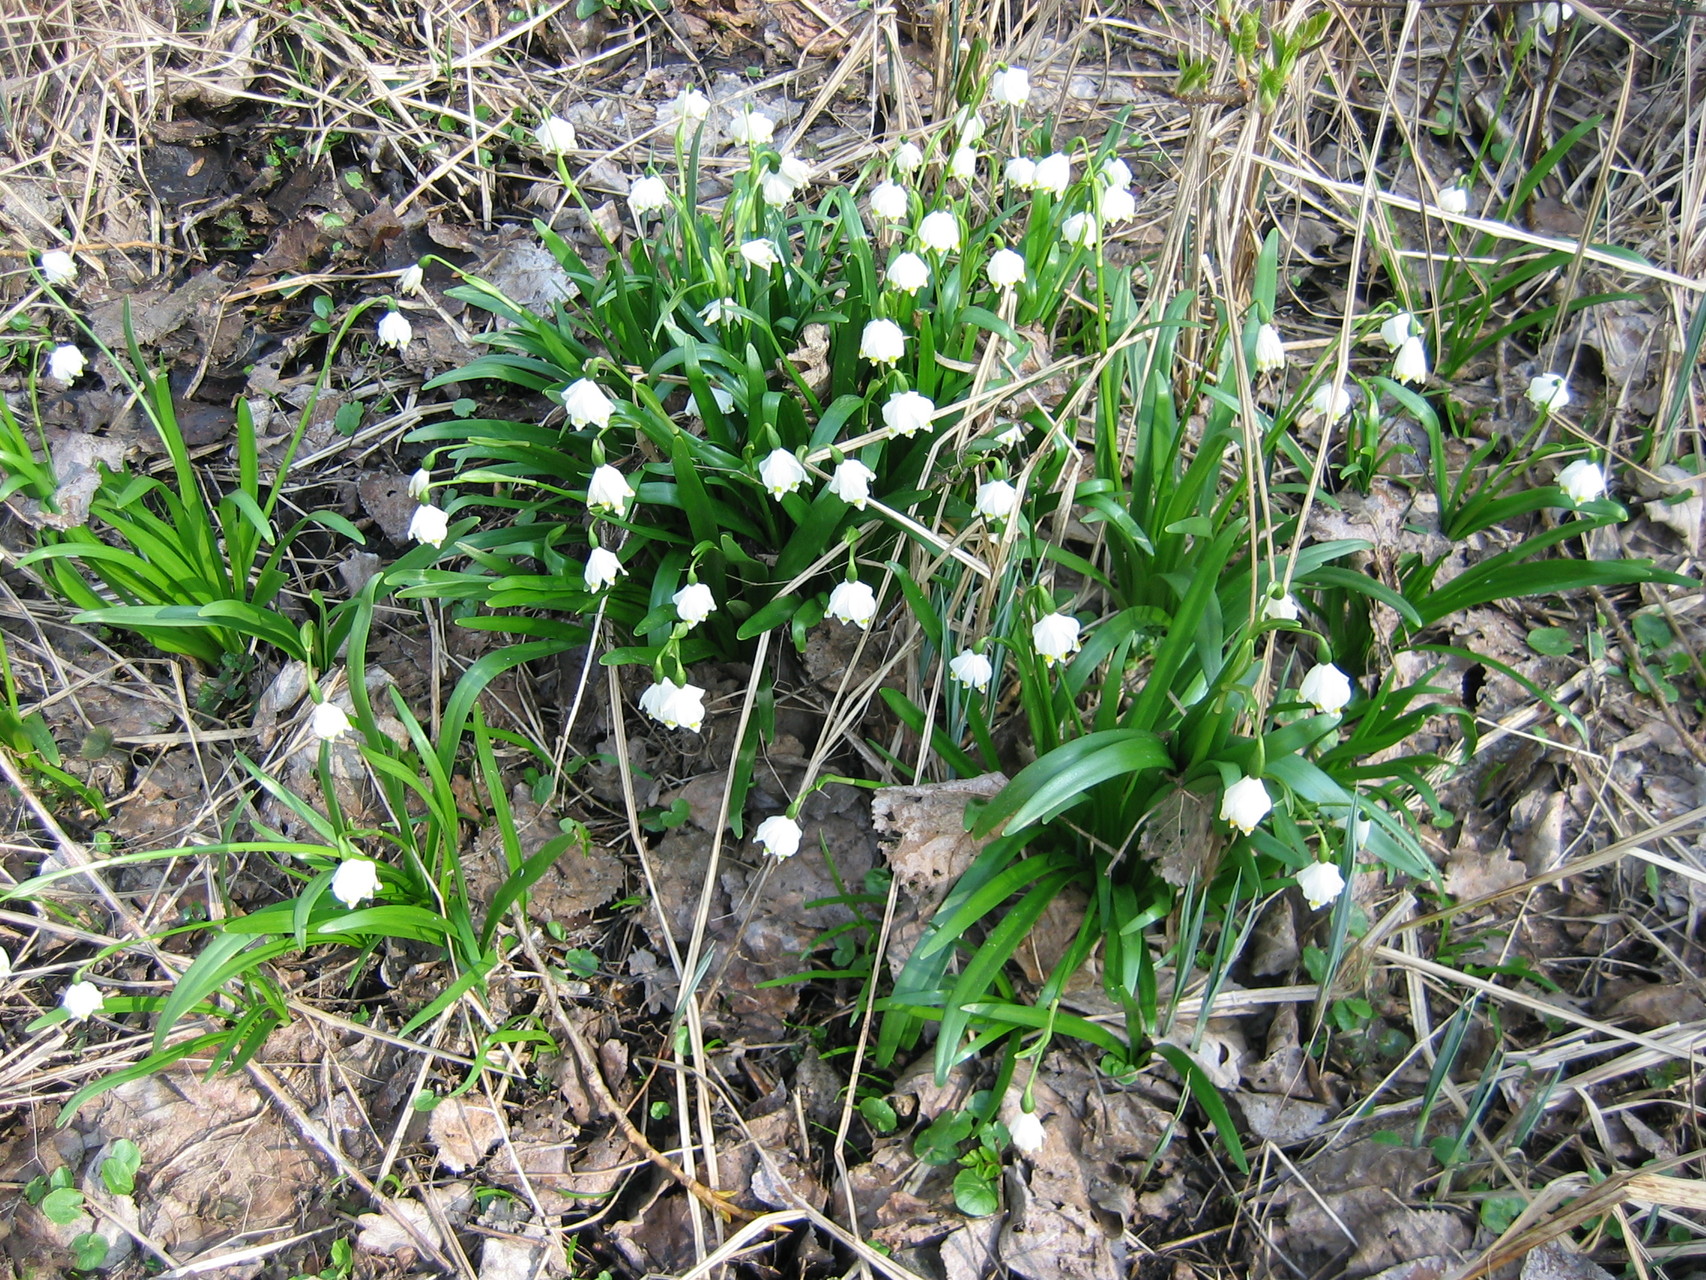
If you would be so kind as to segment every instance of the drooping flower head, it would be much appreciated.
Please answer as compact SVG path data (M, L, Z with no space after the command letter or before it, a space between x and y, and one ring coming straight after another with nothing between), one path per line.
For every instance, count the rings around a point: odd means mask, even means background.
M953 213L946 210L937 210L924 217L919 226L918 233L920 243L928 250L938 253L953 252L959 248L961 241L961 233L958 219Z
M978 487L976 498L976 512L987 520L1007 520L1018 506L1018 493L1014 486L1005 480L996 479L985 482Z
M47 361L47 374L57 380L68 383L73 382L85 372L88 360L77 346L68 344L55 347L49 354Z
M702 583L689 583L674 593L672 600L679 619L690 627L696 626L717 609L715 598L709 586Z
M1262 324L1258 330L1255 344L1254 363L1258 372L1266 373L1283 369L1287 362L1287 355L1284 343L1276 327L1271 324Z
M1578 505L1599 499L1605 495L1607 484L1605 473L1599 465L1587 459L1577 459L1566 466L1557 477L1557 484L1571 501Z
M780 860L793 856L799 849L803 834L800 824L785 815L772 815L760 823L754 834L754 840L767 854Z
M603 591L615 582L618 576L627 572L617 555L600 545L590 551L583 575L587 590L595 593Z
M895 364L905 355L905 334L895 322L885 319L876 319L867 323L861 335L860 357L876 364Z
M1260 779L1244 776L1227 788L1223 795L1220 818L1248 835L1272 809L1272 801Z
M575 150L577 141L574 128L568 121L557 116L553 115L546 118L535 130L535 140L542 150L549 154L558 155Z
M1332 664L1316 664L1305 676L1298 690L1303 700L1315 706L1318 711L1327 714L1338 714L1352 701L1353 689L1348 676Z
M986 268L986 274L991 284L999 289L1011 289L1025 280L1026 264L1022 255L1009 248L1001 248L992 254Z
M1046 665L1051 667L1076 652L1080 646L1080 624L1075 617L1057 612L1043 616L1032 625L1032 636L1033 646Z
M701 731L704 715L704 690L691 684L681 685L667 679L649 687L639 700L641 710L668 728L680 728L696 733Z
M890 286L900 291L914 295L930 282L930 269L924 259L912 252L905 252L897 256L888 269L887 281Z
M349 733L352 727L349 717L341 707L329 701L321 701L314 705L310 718L310 732L319 741L335 741Z
M778 265L782 259L777 245L769 239L760 238L744 242L740 247L741 256L750 265L762 270L769 270Z
M602 464L594 470L589 478L587 496L588 509L596 513L607 513L622 514L636 495L634 490L626 478L617 468L609 464Z
M877 607L876 597L869 585L858 581L844 581L836 586L830 595L826 611L828 616L861 629L867 628L875 615Z
M936 406L929 398L915 391L907 391L891 396L882 408L882 416L886 430L893 436L909 438L920 432L933 430L932 421Z
M828 484L829 491L843 501L860 510L864 509L869 499L871 482L875 479L875 472L856 458L847 458L838 465Z
M444 510L430 503L422 503L415 508L408 529L408 536L419 543L441 548L448 534L448 515Z
M1426 349L1420 337L1413 336L1405 340L1399 349L1393 363L1392 376L1396 381L1407 384L1425 381L1429 371Z
M412 326L408 319L398 311L386 311L377 326L377 337L380 344L401 351L405 349L412 339Z
M797 491L807 478L805 468L794 454L778 447L765 457L759 464L759 477L762 484L772 497L779 500L785 495Z
M56 286L69 283L77 277L77 268L75 260L69 252L56 249L44 252L39 259L39 268L42 276L48 284Z
M989 658L971 649L965 649L949 662L949 673L954 680L980 692L985 691L993 677L993 666Z
M884 182L872 190L870 197L870 207L873 214L878 218L888 222L896 222L906 217L909 203L906 189L893 182Z
M736 113L730 125L729 134L735 141L752 145L768 144L774 138L775 122L768 116L749 108L745 111Z
M613 402L598 385L589 379L582 377L567 386L561 396L568 418L577 429L593 426L601 430L608 426L615 406Z
M1013 107L1023 106L1030 94L1030 83L1026 69L1013 67L1000 69L990 79L990 99L999 105Z
M61 1004L72 1021L81 1021L90 1017L104 1006L104 995L95 983L85 980L72 983L66 989L62 997Z
M1345 889L1345 881L1338 865L1331 862L1317 861L1297 872L1294 879L1312 910L1319 910L1336 902Z
M1072 166L1070 157L1063 153L1056 152L1037 162L1033 181L1035 190L1047 192L1057 198L1064 194L1071 182Z
M379 889L378 865L373 860L360 858L347 858L338 865L330 886L331 895L350 909L375 896Z
M630 208L637 219L668 208L670 201L669 187L662 177L651 175L637 178L631 185L628 197Z
M1571 402L1571 396L1565 378L1555 373L1542 373L1531 378L1525 396L1536 408L1550 412L1557 412L1567 407Z

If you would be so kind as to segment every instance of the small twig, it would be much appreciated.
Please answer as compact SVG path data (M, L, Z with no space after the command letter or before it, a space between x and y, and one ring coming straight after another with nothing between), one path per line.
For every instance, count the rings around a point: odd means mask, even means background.
M760 1215L732 1203L725 1194L705 1185L659 1151L633 1122L604 1079L595 1052L558 998L555 988L547 979L542 985L557 1022L567 1034L584 1082L592 1091L600 1105L613 1117L629 1143L649 1161L685 1189L702 1205L725 1218L752 1221ZM524 927L521 934L526 950L542 975L548 973Z
M363 1191L380 1210L392 1219L435 1264L449 1273L458 1270L440 1249L369 1180L342 1152L326 1131L306 1114L271 1071L259 1063L250 1062L245 1068L252 1081L290 1121L300 1136L321 1152L340 1173Z

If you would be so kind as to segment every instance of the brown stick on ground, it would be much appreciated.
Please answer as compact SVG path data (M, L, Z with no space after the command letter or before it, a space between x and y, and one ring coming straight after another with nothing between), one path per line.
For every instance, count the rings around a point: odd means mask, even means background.
M557 1022L567 1034L584 1082L617 1123L628 1142L708 1209L729 1219L754 1220L760 1215L732 1203L727 1194L709 1187L687 1173L654 1146L630 1118L603 1078L594 1050L562 1005L550 980L547 976L543 985ZM523 928L522 935L526 949L541 975L549 972L534 951L532 940Z

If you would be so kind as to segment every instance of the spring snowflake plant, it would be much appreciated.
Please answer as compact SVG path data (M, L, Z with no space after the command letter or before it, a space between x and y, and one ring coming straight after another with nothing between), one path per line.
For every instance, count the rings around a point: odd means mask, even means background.
M455 472L441 496L453 526L439 548L416 548L391 577L411 595L464 601L475 625L562 638L562 622L542 622L539 611L589 618L599 611L620 637L612 661L647 664L656 680L688 685L696 662L745 656L757 634L787 624L797 644L825 615L831 593L850 579L877 588L901 538L918 538L936 552L979 515L979 486L1007 478L1021 462L972 388L1019 382L1030 332L1098 333L1073 296L1096 293L1096 253L1067 244L1059 229L1068 217L1097 214L1109 184L1099 154L1056 155L1048 187L1007 181L1001 157L966 129L933 141L916 166L907 147L860 174L852 184L777 146L751 115L733 151L744 165L715 211L698 202L705 123L684 117L673 151L637 171L619 232L588 210L584 230L536 229L573 287L548 317L530 312L472 276L452 293L495 319L484 340L492 351L439 382L498 379L540 394L540 421L465 419L427 428L415 437L442 447ZM715 609L683 618L675 600L689 582L707 588ZM948 177L952 154L971 146L980 160L971 179ZM1054 150L1022 128L1004 135L1041 155ZM595 549L619 557L620 575L603 558L592 581L586 568ZM601 482L614 475L631 495L612 502ZM582 196L560 154L554 160L575 201Z

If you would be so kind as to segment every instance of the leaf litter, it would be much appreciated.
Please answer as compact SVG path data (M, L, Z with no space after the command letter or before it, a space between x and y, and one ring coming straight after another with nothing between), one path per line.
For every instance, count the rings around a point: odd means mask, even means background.
M731 1037L730 1079L750 1067L740 1125L726 1123L728 1182L754 1206L782 1207L790 1191L829 1194L806 1155L816 1127L834 1124L847 1078L822 1060L764 1062L766 1037L785 1036L820 996L802 985L757 986L801 972L824 932L854 920L846 907L805 905L841 896L883 860L900 882L888 964L895 965L976 847L963 833L963 800L1000 784L990 780L880 792L871 817L849 788L815 799L805 816L830 856L803 853L778 868L727 839L710 901L718 1028ZM1046 1143L1006 1175L1007 1215L968 1221L954 1210L939 1175L921 1181L905 1135L878 1139L848 1177L878 1238L960 1280L1006 1268L1033 1278L1127 1275L1139 1263L1130 1236L1189 1221L1181 1203L1241 1190L1183 1161L1177 1088L1161 1077L1113 1088L1094 1064L1057 1048L1042 1059L1036 1091ZM1236 1093L1249 1133L1279 1149L1324 1146L1289 1185L1250 1202L1270 1230L1242 1237L1251 1257L1286 1267L1405 1280L1449 1273L1488 1233L1465 1207L1426 1208L1428 1171L1408 1150L1337 1131L1332 1121L1371 1086L1342 1060L1323 1067L1309 1050L1311 1006L1294 1001L1274 1012L1209 1020L1200 1040L1188 1022L1174 1029ZM1569 770L1506 739L1446 793L1450 818L1430 833L1454 897L1518 896L1527 878L1562 867L1587 833L1606 830L1608 793L1628 812L1679 816L1694 810L1700 783L1676 732L1610 686L1605 658L1583 650L1563 679L1526 647L1529 618L1487 612L1456 637L1551 688L1590 672L1571 702L1605 739L1630 744L1609 768ZM239 1082L179 1072L120 1086L57 1144L35 1120L20 1124L35 1149L90 1167L106 1129L126 1129L170 1175L138 1202L138 1229L169 1248L193 1251L238 1232L296 1223L326 1175L313 1153ZM478 1169L515 1193L477 1212L470 1182L411 1187L389 1203L435 1245L446 1227L483 1229L482 1280L562 1265L520 1199L532 1193L554 1215L581 1215L594 1199L630 1186L634 1153L567 1071L525 1102L483 1091L441 1101L424 1130L425 1145L451 1175ZM484 179L450 195L428 221L340 180L335 167L303 161L281 186L255 185L228 230L250 242L249 282L268 286L289 272L381 266L419 230L548 305L567 292L521 234L504 245L455 220ZM1501 907L1479 924L1509 933L1483 947L1488 963L1520 956L1569 982L1605 1019L1655 1029L1697 1012L1688 964L1607 922L1642 886L1572 878L1567 893L1535 891L1529 916ZM623 971L597 976L611 1006L586 1020L624 1104L638 1105L634 1066L650 1045L632 1022L649 1004L661 1021L678 998L668 945L690 933L716 820L703 801L725 781L717 772L656 788L651 800L689 799L691 821L653 842L663 913L636 917L650 947L628 946ZM182 364L239 359L228 272L113 271L126 282L139 338ZM792 63L839 48L854 12L822 4L757 11L689 5L681 20L699 44ZM179 42L162 83L166 99L193 113L235 112L268 63L255 53L272 35L247 18ZM1390 582L1404 556L1446 553L1431 511L1382 479L1371 498L1318 518L1316 535L1370 538L1368 570ZM140 842L177 827L197 808L204 781L185 753L166 754L108 784L123 835ZM1635 302L1567 331L1565 349L1595 354L1608 382L1629 387L1638 413L1657 409L1653 310ZM609 1247L634 1269L684 1270L696 1261L683 1196L642 1185L621 1206ZM533 921L595 942L624 877L600 846L535 893ZM1671 466L1644 488L1645 520L1620 536L1696 556L1700 545L1698 486ZM151 177L158 192L194 203L250 186L203 145L154 149ZM51 457L72 498L101 464L135 449L107 408L105 420L58 438ZM1299 979L1304 954L1322 935L1292 901L1265 913L1256 976ZM17 175L0 193L0 216L27 242L80 216L58 188ZM926 1065L892 1082L914 1132L987 1083L965 1073L938 1087ZM732 71L708 85L721 113L753 100L781 121L799 120L809 94L758 87ZM454 310L424 320L409 364L418 374L462 363L468 351ZM383 536L403 542L406 513L380 483L401 468L339 475ZM564 106L586 131L632 134L656 114L631 94ZM1039 71L1036 83L1093 106L1139 98L1129 78ZM1178 813L1143 851L1188 881L1198 820ZM224 1159L239 1145L270 1163L236 1169L245 1194L237 1207L191 1154L198 1137ZM1560 1243L1529 1252L1520 1274L1539 1280L1606 1273ZM418 1244L391 1214L357 1218L364 1251L403 1260ZM1469 709L1495 722L1532 703L1521 684L1491 673ZM591 24L538 24L539 49L595 48L612 30L603 18ZM1075 918L1066 901L1022 960L1022 979L1035 983ZM1638 977L1576 979L1561 958L1622 948ZM529 849L553 833L557 816L519 787L511 796ZM1699 879L1659 868L1660 909L1698 914ZM306 401L263 354L246 389ZM303 693L290 680L261 732L282 741ZM463 14L451 26L458 57L501 35ZM488 835L469 851L472 876L488 889L502 869ZM333 769L352 812L374 813L351 761ZM95 708L88 718L151 734L170 722ZM1672 1138L1631 1110L1624 1128L1655 1154ZM672 69L634 77L661 103L687 82ZM113 338L123 307L117 292L95 306L98 332ZM791 798L786 765L779 785L756 794L749 818ZM312 427L315 449L337 445L329 400ZM910 81L929 86L928 51L906 44ZM495 1118L502 1106L525 1180L508 1166ZM324 1068L329 1059L282 1032L274 1044ZM1158 65L1146 52L1121 51L1108 71ZM299 752L287 758L293 789L315 786ZM1327 252L1339 228L1316 218L1310 242ZM398 663L414 705L425 664ZM1569 231L1568 210L1546 208L1541 229ZM634 743L640 759L675 760L662 744ZM1442 148L1423 137L1429 170L1448 163ZM787 1187L774 1185L760 1147L784 1170ZM1467 566L1453 550L1439 581ZM414 979L429 986L441 971L424 965ZM1149 1167L1169 1130L1177 1145ZM1593 619L1541 619L1591 630ZM268 335L300 350L301 333ZM830 653L819 676L840 678ZM1070 52L1045 36L1037 51Z

